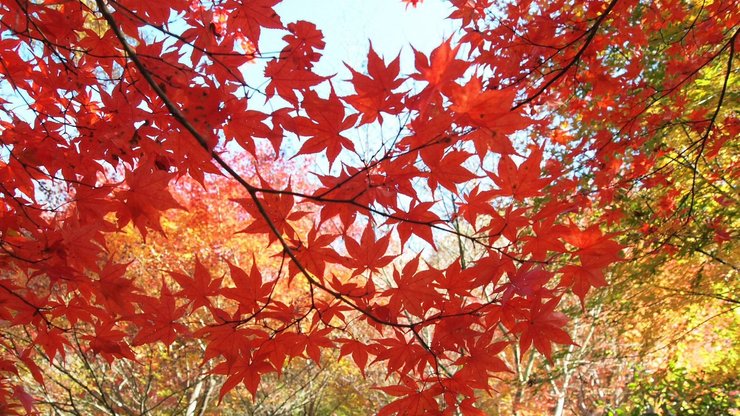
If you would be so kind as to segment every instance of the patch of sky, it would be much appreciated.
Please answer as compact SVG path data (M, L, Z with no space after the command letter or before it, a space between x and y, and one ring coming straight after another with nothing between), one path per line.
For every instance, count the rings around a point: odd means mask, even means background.
M340 96L351 95L354 91L350 82L351 74L348 66L361 73L366 73L368 51L371 43L373 48L388 63L400 55L401 76L415 71L413 50L417 50L427 55L443 41L455 34L455 23L447 18L451 11L449 4L439 0L429 0L415 7L407 7L400 0L376 0L372 1L352 0L343 1L321 0L314 1L286 0L275 7L285 25L301 20L313 23L322 31L326 45L321 58L313 70L318 74L332 77L330 82L320 85L317 89L320 95L327 96L332 88ZM403 130L408 119L406 114L396 117L385 115L383 124L375 123L346 131L344 135L354 142L358 155L341 154L342 162L357 166L367 163L375 156L384 152L384 146L394 140ZM285 45L282 39L286 31L264 29L259 42L259 48L266 58L277 55ZM264 76L264 70L269 59L257 59L245 65L241 69L248 84L262 90L269 81ZM268 101L258 93L250 97L249 108L269 113L288 104L274 97ZM315 157L314 172L321 174L336 174L341 167L341 163L330 163L324 156ZM290 157L297 152L302 141L295 137L286 137L280 157ZM413 86L405 84L399 90L410 90Z

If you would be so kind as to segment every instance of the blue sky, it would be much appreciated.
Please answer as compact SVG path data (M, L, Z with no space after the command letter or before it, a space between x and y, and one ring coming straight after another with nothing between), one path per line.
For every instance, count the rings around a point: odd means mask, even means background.
M279 12L287 22L302 19L314 22L323 31L327 45L325 57L327 61L343 60L353 64L361 64L368 47L368 39L372 39L375 49L391 58L401 50L410 55L409 44L424 52L429 52L452 33L452 23L446 19L450 12L449 3L438 0L428 0L421 3L416 7L406 7L405 3L399 0L287 0L278 7Z
M416 7L408 7L400 0L284 0L275 8L285 24L299 20L304 20L315 23L324 34L326 45L323 56L317 67L317 72L323 75L338 73L338 81L349 78L349 73L344 66L343 62L360 69L364 67L370 39L375 50L388 61L394 58L400 51L402 55L401 66L402 73L407 73L413 70L413 56L411 46L427 54L453 33L453 22L445 18L451 13L449 3L439 0L425 0ZM260 46L263 51L281 50L283 44L280 39L285 32L265 30L260 41ZM253 74L259 68L247 68L248 73Z
M338 74L331 82L338 94L347 95L353 92L351 85L345 81L351 77L344 63L348 64L359 71L364 72L370 40L376 52L389 62L401 53L401 74L407 74L414 71L414 61L412 47L428 55L434 49L454 33L455 23L447 18L451 11L449 3L441 0L425 0L416 7L408 7L400 0L284 0L275 8L284 24L301 20L312 22L323 32L326 45L321 60L315 67L315 72L321 75ZM346 132L346 136L355 142L357 149L363 157L373 154L386 136L397 134L399 121L390 116L384 126L372 125ZM262 30L260 45L262 51L279 51L285 46L281 39L285 31ZM250 85L263 87L266 81L263 75L265 60L258 60L242 67ZM255 95L249 108L268 111L259 95ZM284 149L290 156L298 147L293 137L284 142ZM315 169L328 171L328 164L319 162L325 158L319 156Z

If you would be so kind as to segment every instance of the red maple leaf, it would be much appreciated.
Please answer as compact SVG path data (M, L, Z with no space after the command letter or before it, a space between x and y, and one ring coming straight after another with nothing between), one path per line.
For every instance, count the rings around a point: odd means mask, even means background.
M476 179L476 175L465 167L465 162L472 156L470 153L460 150L454 150L444 154L444 148L440 147L432 147L429 151L422 153L422 158L429 169L428 180L429 187L434 190L439 185L457 194L457 185Z
M309 91L304 94L304 98L301 104L309 117L295 117L295 133L309 138L302 145L297 155L318 153L326 151L326 155L329 160L334 161L343 149L354 150L353 142L340 133L354 126L358 118L356 114L345 117L345 107L332 89L328 98L322 99L315 91Z
M259 201L264 211L261 210L259 205L251 198L244 198L234 199L233 201L241 205L250 215L253 219L251 223L245 228L236 232L244 233L267 234L272 242L277 241L278 237L274 233L269 221L273 224L277 231L288 238L296 238L295 230L289 221L291 218L291 212L295 201L291 195L276 192L263 194Z
M466 380L466 383L472 383L476 388L489 389L488 382L489 378L489 374L494 373L511 371L505 363L498 355L508 346L508 342L492 342L493 334L489 332L478 337L469 343L467 350L455 363L462 366L460 377Z
M186 307L177 305L177 300L163 280L158 298L142 298L139 304L141 312L130 319L139 326L139 331L132 341L132 345L137 345L150 344L159 341L163 342L167 346L171 345L175 340L179 334L185 334L189 333L189 329L179 321L186 314Z
M196 257L194 274L192 278L186 275L175 272L170 272L170 276L183 288L174 295L187 297L191 301L193 310L203 307L209 307L211 304L209 297L213 297L218 295L220 291L223 278L213 279L207 268L202 264L198 257Z
M376 272L390 263L396 257L391 255L386 255L390 242L390 233L376 240L374 227L369 224L365 228L359 242L347 236L344 241L348 254L344 259L343 264L353 271L352 275L355 276L360 274L367 270L371 272Z
M585 308L585 297L591 287L604 287L608 284L604 276L603 268L591 268L573 265L563 266L559 271L562 275L559 286L564 287L571 287L573 291L579 298L583 307Z
M279 15L275 12L274 7L280 3L280 0L256 0L240 5L230 14L229 25L233 26L233 30L238 30L242 32L255 44L259 41L262 28L281 29L283 26Z
M535 147L525 161L518 165L507 155L502 155L498 165L497 174L489 173L490 178L501 188L497 191L500 195L510 196L519 201L524 201L526 198L540 196L544 187L549 184L550 180L542 177L542 171L541 167L542 157L542 150Z
M352 81L356 94L344 97L346 101L362 114L360 124L368 124L378 119L382 122L381 112L392 114L398 114L403 108L402 95L392 92L403 84L403 79L398 78L400 67L400 54L387 66L374 50L371 42L368 54L367 70L369 75L364 75L347 66L352 74Z
M450 85L456 80L461 77L468 68L468 64L464 61L456 59L456 57L459 47L451 47L451 40L447 40L433 50L429 57L418 51L414 50L415 56L415 64L418 74L412 74L411 78L418 80L427 82L428 86L423 89L415 98L415 106L423 113L426 111L430 103L437 99L445 86Z
M342 344L340 351L340 356L351 355L353 360L365 378L365 370L368 360L369 355L368 350L369 350L368 346L358 341L347 339L337 339L336 341Z
M219 400L222 400L227 393L235 388L238 384L243 382L245 386L252 396L256 397L257 391L262 375L275 371L274 367L263 356L242 357L235 362L222 362L213 369L213 372L217 374L226 374L227 377L219 392Z
M146 237L148 227L164 234L159 221L163 211L173 208L183 208L172 196L169 190L169 183L173 175L161 170L148 171L144 169L137 169L126 172L126 182L129 190L117 192L116 197L124 206L117 211L119 228L131 221L141 234Z
M462 87L454 85L450 92L451 103L450 110L455 112L459 123L475 127L485 128L501 134L510 134L529 125L529 121L521 116L519 112L510 110L517 91L510 88L499 90L483 90L481 78L475 77Z
M399 415L412 415L439 414L439 405L436 400L436 396L442 392L440 385L434 385L430 388L425 389L413 383L406 385L401 385L380 387L379 389L392 396L401 397L378 410L378 416Z
M376 357L373 363L387 361L387 370L388 374L396 372L400 374L406 374L415 369L422 371L425 367L433 362L434 358L410 336L406 336L401 331L395 330L395 336L375 340L375 345L383 347L375 353Z
M436 247L432 231L430 225L439 223L441 220L438 215L431 211L434 204L433 202L426 202L416 203L412 202L407 212L399 212L394 215L402 219L399 220L394 218L388 218L385 224L398 224L396 228L402 243L406 242L412 234L419 237L428 243L433 247Z
M559 312L555 312L555 308L559 305L560 298L555 297L542 304L538 298L533 300L527 314L526 320L516 323L512 329L513 332L520 334L519 343L523 355L534 343L535 348L550 361L552 354L552 343L569 345L574 343L569 334L563 328L568 321L567 317L563 314Z
M393 311L394 315L398 314L402 311L407 311L412 315L423 317L427 310L427 305L431 304L441 296L434 288L433 282L441 272L433 269L418 271L419 256L405 265L402 271L394 268L393 279L396 287L390 288L383 292L382 295L391 297L387 306Z
M115 327L116 323L112 321L107 321L98 323L95 328L95 335L86 335L81 337L89 342L89 347L92 352L99 354L109 363L112 363L115 358L126 358L131 360L135 360L134 353L123 340L127 333Z
M253 259L251 271L248 273L233 264L229 263L231 278L235 285L233 288L223 288L221 291L225 297L232 299L238 302L238 314L252 314L258 310L262 304L266 302L272 291L273 284L264 282L255 260Z
M611 235L604 235L596 224L582 231L576 224L571 223L569 233L564 236L564 241L576 248L573 254L579 257L583 266L594 268L602 268L619 260L620 258L622 246L613 240Z

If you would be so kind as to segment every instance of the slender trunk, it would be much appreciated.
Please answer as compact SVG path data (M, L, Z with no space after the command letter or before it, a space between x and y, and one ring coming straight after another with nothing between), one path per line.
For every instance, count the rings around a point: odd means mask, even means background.
M562 416L564 411L565 403L565 395L561 395L558 399L555 409L555 411L554 416Z
M565 406L568 393L568 389L571 377L573 375L574 369L570 368L570 364L574 354L575 345L571 344L568 348L567 352L562 359L562 366L563 380L562 385L558 388L554 379L550 382L553 390L557 398L557 402L554 411L553 416L563 416ZM574 327L573 334L577 333L579 326L579 321L576 317L574 321Z
M198 404L200 395L203 387L203 383L202 379L199 379L196 384L189 398L188 403L188 407L186 411L186 416L194 416L197 409Z
M572 372L566 372L563 383L560 389L554 413L554 416L563 416L564 412L569 384Z
M516 416L518 415L518 411L524 395L525 387L529 380L534 364L535 354L531 350L527 364L523 371L522 370L519 361L521 357L519 357L519 349L518 345L515 345L515 353L517 357L516 372L517 370L517 381L518 381L513 400L512 407L512 414Z
M215 390L216 386L216 382L209 376L204 380L207 382L208 386L207 390L204 395L202 405L199 416L203 416L208 408L208 404Z

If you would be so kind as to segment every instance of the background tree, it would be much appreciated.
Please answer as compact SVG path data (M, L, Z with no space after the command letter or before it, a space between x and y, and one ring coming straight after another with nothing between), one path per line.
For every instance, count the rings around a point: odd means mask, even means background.
M737 14L727 13L728 3L707 4L685 3L634 6L633 12L597 20L598 30L587 30L572 42L552 43L527 30L535 25L556 29L547 10L563 13L561 4L536 6L543 11L521 17L521 11L532 7L532 3L503 7L500 13L470 23L467 36L479 42L490 37L487 27L512 46L499 54L521 47L548 52L547 59L530 61L531 71L541 75L544 85L553 82L542 94L558 94L560 99L544 103L557 114L541 133L552 143L551 151L561 156L559 168L575 173L582 192L599 196L592 215L598 215L615 230L627 230L619 241L628 248L626 264L609 271L611 286L591 301L590 312L594 320L586 323L585 337L578 337L581 312L576 311L571 331L578 346L569 346L551 367L535 358L515 380L515 392L527 391L542 404L549 383L555 395L562 398L564 383L572 387L567 401L573 413L592 414L602 408L619 407L623 400L638 400L627 386L636 376L640 381L632 385L656 393L645 386L663 377L724 386L717 402L733 403L726 400L737 375L709 364L714 361L732 363L736 360L728 333L737 327L736 308L737 235L736 146L727 142L737 128L736 111L737 79L733 64L737 40ZM625 4L611 1L606 7L611 14ZM703 59L687 59L686 51L699 51ZM594 154L584 158L583 147L593 148ZM686 350L698 350L692 359L685 359ZM578 16L583 10L576 4L571 11ZM679 366L694 367L687 376ZM703 42L707 35L723 42ZM597 172L588 173L589 167L600 166ZM592 47L599 44L611 46L600 50ZM712 376L696 373L701 367ZM601 33L614 35L609 39L600 37ZM648 410L643 403L634 409ZM527 68L511 68L513 73ZM674 407L671 411L689 411Z
M39 407L48 406L60 413L81 414L109 413L136 414L253 414L257 415L281 413L326 414L341 408L346 415L366 411L380 401L361 374L346 363L338 363L338 351L325 353L320 367L307 360L297 359L286 365L280 378L269 377L254 401L245 388L238 388L219 400L218 393L225 378L209 374L213 367L204 362L204 343L186 336L178 336L171 345L154 344L130 348L138 362L123 360L109 361L88 351L81 341L95 332L76 327L72 336L74 342L67 346L63 361L47 355L41 345L36 347L39 357L36 362L46 381L45 386L36 386L28 376L27 381ZM184 209L168 211L161 219L163 234L152 234L144 241L134 227L128 226L120 233L108 235L106 244L117 263L129 264L123 277L131 283L132 291L147 296L157 296L163 275L172 291L178 287L184 292L205 275L223 276L225 272L220 265L224 259L235 264L247 264L257 257L260 263L279 263L279 252L270 253L262 248L267 242L255 235L233 233L244 220L227 200L238 196L238 189L230 182L215 177L207 180L205 186L184 179L173 184L172 194ZM284 176L297 169L286 162L263 164L263 176ZM208 316L194 313L186 323L193 331L202 327ZM32 342L16 332L11 334L18 344L24 341L27 348ZM297 297L301 294L289 287L280 287L281 292ZM193 270L194 278L170 270Z

